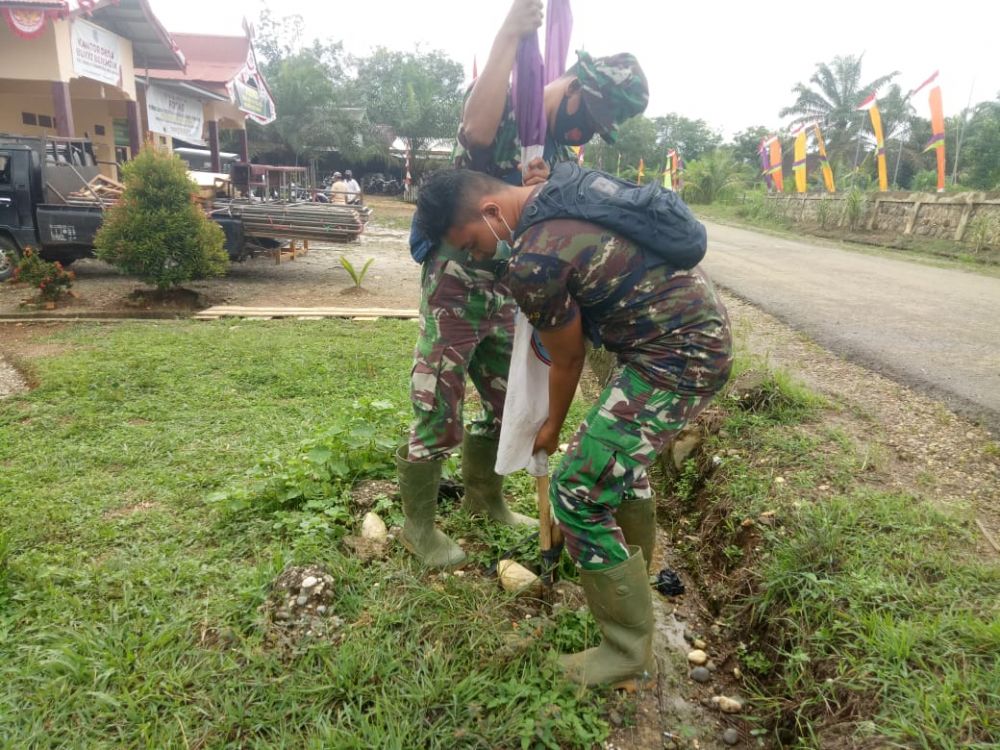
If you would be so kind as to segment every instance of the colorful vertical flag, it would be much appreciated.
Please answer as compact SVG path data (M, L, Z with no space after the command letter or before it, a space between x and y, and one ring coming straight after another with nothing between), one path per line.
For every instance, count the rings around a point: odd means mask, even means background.
M945 125L941 90L940 86L935 86L931 91L929 97L931 111L932 137L923 151L935 150L937 161L937 192L943 192L945 187L946 154L945 149Z
M827 153L824 139L820 130L819 123L817 122L812 125L818 146L819 156L825 187L829 193L834 193L836 189L834 178Z
M777 136L772 136L765 142L768 149L769 159L768 173L773 181L774 187L777 192L784 192L783 179L783 159L782 148L780 140Z
M876 93L872 93L856 109L860 111L868 110L870 116L874 133L876 138L876 150L879 185L880 192L886 192L888 188L886 153L882 123L876 100Z
M645 169L644 165L644 161L641 156L638 168L637 184L641 185L643 178Z
M671 190L675 190L675 186L677 173L677 165L678 157L676 149L669 149L664 172L663 184L664 188Z
M935 71L931 76L918 86L907 93L906 98L909 99L924 88L934 82L937 78L939 74L939 71Z
M760 161L761 172L768 190L772 190L774 187L773 179L770 173L770 159L768 149L768 141L765 137L761 142L758 149L758 153Z
M804 127L793 133L795 137L794 146L794 154L793 171L797 193L803 193L807 192L807 164L806 147L807 133Z

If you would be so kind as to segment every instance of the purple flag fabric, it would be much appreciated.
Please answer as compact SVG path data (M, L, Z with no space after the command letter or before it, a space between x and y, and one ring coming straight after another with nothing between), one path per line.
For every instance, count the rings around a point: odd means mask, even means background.
M573 22L573 18L569 0L548 0L546 16L545 71L545 81L546 85L557 79L565 73Z
M539 46L537 34L531 34L520 41L517 52L513 76L513 100L519 138L523 147L545 144L546 122L543 102L544 80L544 66Z

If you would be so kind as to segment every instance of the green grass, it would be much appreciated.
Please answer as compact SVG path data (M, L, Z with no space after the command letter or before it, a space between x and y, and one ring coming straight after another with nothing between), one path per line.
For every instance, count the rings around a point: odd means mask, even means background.
M823 424L830 406L779 372L759 388L770 399L758 399L750 409L734 395L719 400L726 416L720 432L708 445L708 454L722 456L721 465L693 497L690 478L680 477L669 498L679 550L715 612L727 618L744 647L736 655L747 678L757 732L782 745L813 747L994 747L1000 740L1000 571L995 562L974 557L973 528L966 519L944 515L918 496L884 489L879 449L857 444L841 430ZM763 363L742 361L737 369L763 370Z
M37 389L0 405L0 743L5 747L229 747L444 748L591 747L607 736L601 693L580 693L557 676L553 650L593 642L593 622L569 612L543 624L540 637L524 639L512 623L523 616L494 584L471 570L464 578L426 576L396 547L387 560L366 565L340 551L338 540L356 519L344 516L343 489L351 476L392 474L382 444L362 441L342 475L315 476L303 493L272 503L259 491L333 465L320 447L357 439L369 414L395 441L410 405L407 391L415 324L323 322L79 325L49 338L64 353L28 361ZM287 564L324 564L336 580L333 611L346 622L338 639L305 641L293 654L270 648L261 612L270 583ZM446 529L466 536L470 548L484 564L511 542L511 535L452 510L442 519ZM533 505L530 479L512 481L521 510ZM347 437L329 435L336 425L345 426ZM222 502L237 495L246 504Z

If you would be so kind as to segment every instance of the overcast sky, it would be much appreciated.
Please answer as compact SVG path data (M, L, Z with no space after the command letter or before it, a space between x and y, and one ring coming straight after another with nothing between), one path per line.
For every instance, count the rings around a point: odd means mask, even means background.
M777 111L795 101L790 90L796 82L809 80L817 62L831 60L836 54L864 54L865 81L896 69L905 92L939 69L946 115L955 114L967 104L972 86L974 102L994 98L1000 93L1000 65L998 61L1000 5L996 0L954 0L944 3L891 0L840 0L826 3L780 0L764 3L728 0L673 2L658 0L573 0L574 28L571 50L583 48L598 56L628 50L637 56L649 79L651 95L647 116L675 113L702 119L728 136L746 126L781 126ZM470 77L474 54L482 68L496 32L510 5L510 0L422 0L415 2L380 0L337 0L321 3L305 0L282 0L268 3L276 15L302 14L308 35L326 41L342 40L349 51L360 55L379 45L397 49L441 49L463 64ZM239 35L244 14L253 22L265 3L256 0L150 0L155 11L168 30ZM922 93L914 99L918 113L928 117L926 96Z

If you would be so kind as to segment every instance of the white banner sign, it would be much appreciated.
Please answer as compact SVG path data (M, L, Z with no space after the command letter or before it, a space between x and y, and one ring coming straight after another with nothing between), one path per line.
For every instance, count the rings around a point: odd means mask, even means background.
M123 71L121 49L121 39L116 35L102 28L83 20L77 19L72 22L71 38L73 62L76 75L112 85L123 88Z
M204 122L203 105L199 100L178 94L163 87L152 85L146 91L148 125L150 131L175 137L189 142L202 143Z

